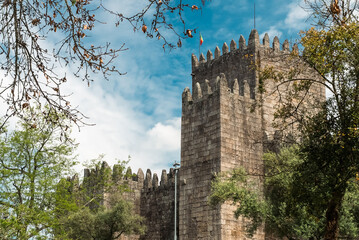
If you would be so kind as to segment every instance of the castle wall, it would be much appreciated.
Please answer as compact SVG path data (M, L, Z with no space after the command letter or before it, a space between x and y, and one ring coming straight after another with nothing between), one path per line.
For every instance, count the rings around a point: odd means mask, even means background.
M303 116L308 116L318 111L318 108L325 99L325 89L323 85L312 82L308 92L303 91L303 93L296 96L293 93L293 84L299 83L295 79L305 80L306 79L316 79L320 81L322 78L315 70L311 68L300 58L295 54L299 51L297 45L293 45L292 52L289 48L289 44L287 40L283 43L282 49L279 48L279 42L278 38L274 38L273 47L269 47L269 39L267 44L258 46L258 53L260 61L259 65L261 69L272 67L277 72L288 73L285 77L288 82L284 84L279 85L279 82L270 79L265 81L263 84L264 91L261 95L263 122L263 126L266 132L266 135L273 139L279 136L275 136L275 131L279 129L284 130L288 135L289 131L293 136L298 136L300 133L297 122L301 120ZM280 122L282 119L275 119L274 117L278 108L282 106L283 102L287 101L287 97L293 97L293 117L287 119L286 123ZM292 71L294 75L292 82L289 75ZM275 123L277 126L273 127Z
M240 95L238 80L233 80L233 87L230 88L225 75L221 74L211 87L209 81L205 81L202 87L198 81L195 85L192 98L188 89L184 90L183 97L181 155L181 180L187 183L181 187L180 212L180 239L240 239L245 238L245 231L243 227L243 219L235 219L233 213L235 208L227 204L214 208L208 206L208 197L210 193L210 186L215 174L222 171L227 171L242 166L253 174L263 174L262 150L261 117L259 110L251 112L251 107L254 102L250 95L250 88L245 79L243 86L244 97ZM264 239L263 231L258 234L256 239ZM260 179L256 178L256 186L261 187Z
M262 191L263 162L262 157L263 151L262 146L262 139L261 116L259 109L255 109L252 113L251 108L254 101L249 95L249 86L245 85L245 92L244 96L240 96L236 88L231 89L226 86L226 81L224 78L224 85L228 90L222 92L221 101L221 171L228 171L240 167L244 167L250 176L252 184L257 190ZM234 213L236 207L229 204L222 204L220 213L222 226L221 233L221 239L231 240L240 239L245 239L245 220L241 218L235 220ZM264 232L261 228L254 237L254 239L264 239Z
M86 189L90 198L96 196L100 199L100 203L108 207L115 203L116 198L120 197L133 203L134 209L134 213L140 215L145 218L145 224L147 229L144 235L131 235L127 236L123 235L118 240L137 240L141 239L146 240L166 240L173 239L174 231L174 208L175 176L174 169L170 169L169 174L163 169L160 180L156 174L152 175L150 169L147 170L145 175L140 168L136 174L132 174L130 169L127 170L127 176L123 176L123 170L120 166L115 165L112 171L105 161L100 168L90 169L85 169L84 179L82 187ZM179 186L179 175L178 178L178 188ZM111 187L106 189L106 185ZM92 205L97 207L97 203ZM177 207L179 202L177 199ZM179 191L178 198L179 200ZM177 214L178 216L178 207Z
M116 183L114 187L122 186L124 183L128 188L128 190L123 192L120 197L123 197L124 199L133 203L133 209L135 214L137 214L141 215L141 199L142 193L144 186L144 175L142 169L139 169L136 175L134 175L131 177L124 177L126 178L120 177L121 178L115 177L113 178ZM122 235L119 240L136 240L140 239L140 235L128 235L130 236ZM131 175L133 173L128 171L127 170L127 174ZM114 167L114 174L116 171L116 164ZM111 194L115 194L113 193L108 193Z
M151 179L151 174L150 170L147 170L145 184L141 194L141 216L146 218L147 231L146 231L145 235L141 236L140 239L147 240L172 240L174 236L174 206L175 202L174 199L175 187L174 170L170 168L170 172L167 174L165 170L163 170L161 178L160 185L158 185L158 178L155 173ZM178 215L178 206L177 208L177 217Z
M220 227L219 208L213 210L208 204L208 198L210 191L211 182L213 179L213 173L220 171L220 115L219 92L215 91L211 94L212 90L208 82L204 83L203 92L198 82L193 91L193 98L188 88L183 93L182 111L181 154L181 183L184 183L180 186L179 219L179 229L180 233L179 237L181 240L192 239L220 239Z

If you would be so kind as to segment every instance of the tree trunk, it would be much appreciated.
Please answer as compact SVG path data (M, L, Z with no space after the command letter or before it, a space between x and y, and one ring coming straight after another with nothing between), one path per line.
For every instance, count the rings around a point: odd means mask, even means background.
M324 236L324 240L337 240L339 236L339 221L340 211L344 194L343 194L339 192L335 192L330 200L326 211L326 224Z

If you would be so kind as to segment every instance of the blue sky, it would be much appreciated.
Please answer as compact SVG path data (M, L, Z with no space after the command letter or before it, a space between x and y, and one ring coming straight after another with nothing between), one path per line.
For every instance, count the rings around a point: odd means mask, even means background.
M108 25L99 25L88 40L99 42L111 42L116 48L125 43L128 50L121 53L116 61L119 68L128 73L123 76L112 75L108 81L103 79L101 75L94 76L96 80L89 88L85 82L72 78L69 82L68 91L73 93L71 98L73 105L79 105L79 109L89 118L88 122L97 124L95 126L81 128L80 132L74 128L73 135L79 144L78 153L80 162L95 158L100 154L105 154L105 160L111 165L115 163L115 159L125 160L129 154L132 159L129 164L135 172L140 167L145 171L148 167L158 173L163 169L167 169L176 161L180 161L180 137L181 95L184 88L191 85L191 53L198 55L199 42L198 35L191 39L184 40L182 48L164 52L161 41L146 38L142 32L133 32L132 27L124 23L115 29L111 23L111 19L105 19ZM209 48L213 53L217 44L221 48L225 41L228 45L233 38L237 43L241 34L247 39L253 26L253 0L213 0L207 3L202 11L188 12L185 16L186 21L200 30L205 41L200 50L205 54ZM306 20L308 15L300 6L303 1L291 0L256 0L256 27L261 37L267 31L271 40L277 35L282 43L287 38L293 42L297 39L299 30L308 27ZM134 13L146 0L108 0L103 2L112 9L127 13ZM177 40L173 34L168 33L168 37L175 43Z

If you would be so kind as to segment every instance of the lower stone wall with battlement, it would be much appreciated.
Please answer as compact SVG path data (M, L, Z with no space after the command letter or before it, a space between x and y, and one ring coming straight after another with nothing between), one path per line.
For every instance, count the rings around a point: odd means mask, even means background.
M136 174L132 174L132 172L129 168L124 176L122 166L116 165L111 169L107 163L103 162L101 166L99 166L94 169L84 169L84 179L79 188L85 189L88 194L92 197L96 194L100 199L99 203L104 205L109 208L116 199L115 198L120 197L133 203L134 207L134 213L140 215L145 218L145 224L147 229L144 235L139 235L121 236L118 240L162 240L173 239L174 235L175 179L175 171L171 168L168 173L165 169L162 172L160 180L155 172L152 176L152 172L148 169L145 175L140 168ZM180 173L178 171L178 181L177 185L178 189L177 198L177 217L178 215L179 189L179 177ZM105 187L110 185L110 189Z
M145 185L141 193L141 216L145 217L148 229L145 235L140 237L140 239L147 240L156 240L160 239L167 240L174 238L174 227L175 189L175 173L173 169L170 169L168 175L164 169L162 172L160 184L158 184L158 179L155 173L151 178L151 173L148 169L146 174ZM178 200L177 202L177 210L178 208ZM179 179L179 174L176 178ZM178 182L176 187L179 187ZM178 215L178 209L177 211L177 217ZM178 198L179 194L177 194Z

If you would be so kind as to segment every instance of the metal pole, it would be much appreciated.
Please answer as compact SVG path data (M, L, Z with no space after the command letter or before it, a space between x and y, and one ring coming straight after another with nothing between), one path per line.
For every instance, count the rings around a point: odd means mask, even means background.
M175 190L174 207L174 240L177 240L177 174L179 167L180 164L175 161L174 165L172 166L174 166L175 176Z
M254 29L256 29L256 24L255 17L256 19L255 12L255 0L254 1Z

